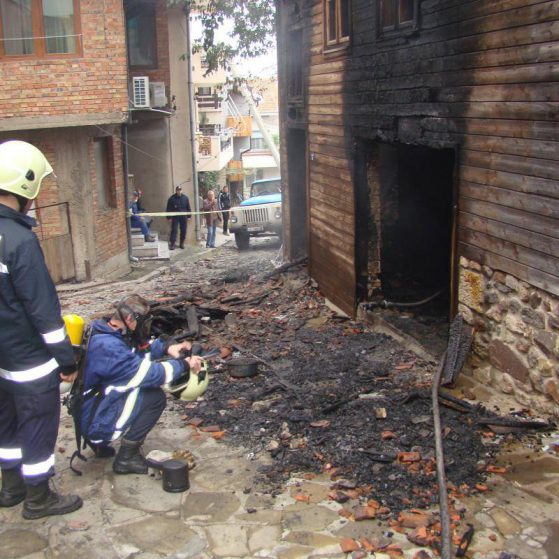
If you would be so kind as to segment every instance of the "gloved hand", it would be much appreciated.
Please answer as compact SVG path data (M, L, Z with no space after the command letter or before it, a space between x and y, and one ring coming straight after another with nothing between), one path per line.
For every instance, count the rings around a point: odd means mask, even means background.
M203 360L200 356L192 356L185 359L185 361L190 368L190 372L198 373L201 369L202 368Z

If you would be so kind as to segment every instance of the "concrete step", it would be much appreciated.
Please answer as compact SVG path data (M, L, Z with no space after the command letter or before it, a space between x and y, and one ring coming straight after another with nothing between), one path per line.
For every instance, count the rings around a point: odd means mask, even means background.
M158 241L154 242L145 243L141 246L133 246L132 251L132 256L136 257L142 260L169 260L170 258L168 243L165 241Z
M145 244L152 244L150 243L145 243L144 236L143 236L140 231L139 233L132 233L131 235L131 239L132 247L137 247L142 246ZM159 241L159 236L157 232L153 231L149 233L156 238L156 241Z

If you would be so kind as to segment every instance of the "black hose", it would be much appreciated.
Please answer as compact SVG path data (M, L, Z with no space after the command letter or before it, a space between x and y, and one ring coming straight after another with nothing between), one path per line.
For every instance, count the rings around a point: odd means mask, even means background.
M446 482L442 436L441 424L438 398L439 394L439 385L446 357L445 351L433 380L432 389L432 398L436 455L437 475L437 480L439 488L439 502L441 529L441 559L451 559L452 548L449 511L448 502L448 496L446 486Z

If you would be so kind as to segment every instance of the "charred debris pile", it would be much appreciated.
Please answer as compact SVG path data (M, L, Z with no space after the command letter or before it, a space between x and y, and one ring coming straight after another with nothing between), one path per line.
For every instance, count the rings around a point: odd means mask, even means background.
M176 401L174 407L184 421L224 442L243 447L252 454L269 453L272 464L260 467L267 484L278 485L291 473L329 472L334 483L331 498L340 502L356 496L375 501L387 516L412 507L431 507L438 502L432 410L430 395L431 379L436 363L423 361L386 335L368 331L364 325L338 316L327 308L319 292L302 268L293 268L271 276L227 277L189 292L165 292L152 302L153 331L199 341L206 350L220 348L220 357L212 360L211 381L204 397L193 403ZM490 429L498 419L483 408L447 396L441 397L446 473L453 497L487 489L483 481L488 472L500 470L491 464L503 437ZM238 378L231 376L230 362L239 356L253 359L258 366L257 375Z

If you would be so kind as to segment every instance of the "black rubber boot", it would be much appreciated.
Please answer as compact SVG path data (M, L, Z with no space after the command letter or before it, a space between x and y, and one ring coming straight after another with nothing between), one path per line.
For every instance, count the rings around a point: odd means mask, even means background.
M0 493L0 507L11 507L20 503L25 499L26 493L26 488L19 468L13 469L2 469L2 487Z
M148 466L147 462L141 453L140 448L144 441L130 441L123 439L121 445L113 463L113 471L118 474L128 474L132 473L139 474L148 474Z
M22 515L24 519L33 520L48 516L68 514L77 510L82 507L83 501L79 496L73 495L62 496L50 489L48 480L36 485L28 485Z

